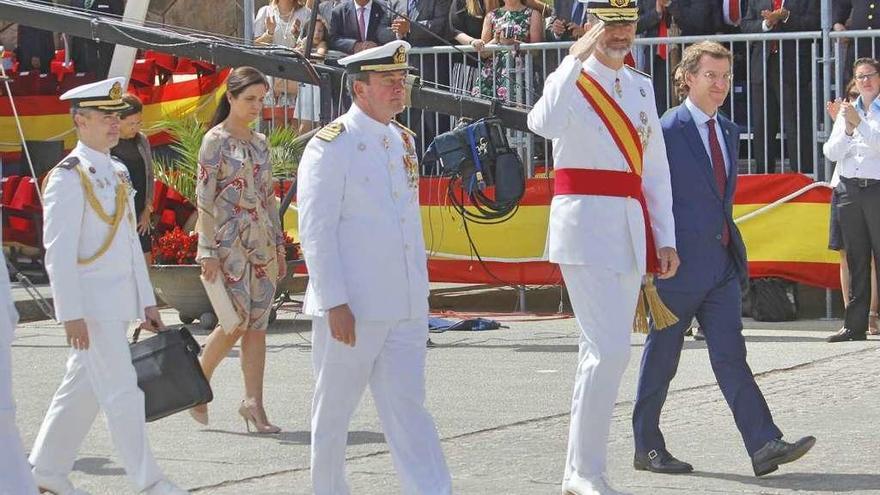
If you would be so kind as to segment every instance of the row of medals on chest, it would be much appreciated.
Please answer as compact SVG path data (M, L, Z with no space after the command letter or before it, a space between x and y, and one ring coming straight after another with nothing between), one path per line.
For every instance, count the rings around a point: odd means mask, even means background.
M405 153L403 157L403 166L407 181L408 186L414 189L418 187L419 179L419 170L417 157L414 143L409 134L405 131L401 131L401 137L404 143ZM391 141L387 136L383 136L382 143L385 150L391 150ZM363 143L359 143L358 147L359 151L365 151L367 146Z
M652 133L652 129L648 124L648 114L644 111L640 111L639 118L640 124L637 128L637 132L639 136L643 149L646 147L650 138ZM616 78L614 84L614 93L619 98L623 98L623 90L621 82L619 78ZM642 98L647 98L647 92L642 86L639 89Z

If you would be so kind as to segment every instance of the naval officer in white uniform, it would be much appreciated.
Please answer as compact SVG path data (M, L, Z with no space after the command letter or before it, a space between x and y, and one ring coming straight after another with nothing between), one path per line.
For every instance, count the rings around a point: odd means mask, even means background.
M311 474L316 495L341 495L350 493L345 477L345 454L349 421L369 383L404 494L438 495L451 493L451 481L433 419L424 406L428 299L427 265L419 209L419 172L413 133L392 119L404 109L407 41L395 41L339 60L346 70L353 103L347 113L321 130L308 144L299 167L298 202L301 243L310 278L305 300L305 312L313 316L313 362L316 386L312 409Z
M15 423L15 406L12 390L11 346L14 336L14 332L19 316L13 301L10 288L9 277L4 254L0 251L0 447L0 495L35 495L37 490L24 453L20 435Z
M650 79L623 64L634 40L638 10L635 0L587 1L588 32L571 47L569 54L545 83L544 92L527 118L530 130L552 140L555 168L555 195L552 201L548 237L550 262L559 263L581 333L572 405L567 459L563 483L564 494L614 494L605 477L609 426L619 386L630 356L630 338L641 281L648 268L664 279L673 276L679 263L676 251L670 180L667 158ZM599 101L591 103L587 96Z
M44 237L46 265L50 280L57 320L63 323L71 349L65 375L51 402L29 458L38 487L57 495L85 493L74 488L68 478L80 446L99 410L103 411L119 459L136 491L151 495L187 493L167 480L156 464L146 436L144 396L138 387L126 333L134 320L144 319L146 329L164 330L138 239L134 211L134 193L126 167L108 154L119 138L119 112L129 107L121 98L126 80L122 76L74 88L59 98L71 101L73 118L79 141L73 151L48 173L44 186Z

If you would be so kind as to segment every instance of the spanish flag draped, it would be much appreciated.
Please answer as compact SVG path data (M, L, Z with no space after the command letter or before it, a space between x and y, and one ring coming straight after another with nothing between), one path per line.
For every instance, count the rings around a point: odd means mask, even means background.
M553 180L544 178L528 179L521 207L509 221L496 225L469 224L468 231L483 260L479 261L471 248L461 218L449 207L446 195L447 180L443 178L421 178L420 199L424 237L429 256L429 277L435 282L498 284L500 280L512 284L544 285L561 283L562 278L557 266L548 262L545 250L550 204L553 193ZM838 254L827 249L830 189L800 174L739 176L733 214L747 244L751 277L775 276L823 288L839 288ZM297 238L295 205L286 213L285 224L292 235Z
M226 78L231 70L225 69L212 74L185 81L144 88L137 93L144 103L144 128L149 129L151 125L168 118L184 118L193 114L201 121L209 121L224 87ZM70 103L58 100L57 95L49 96L16 96L15 101L25 137L28 141L64 141L64 149L71 149L75 146L76 138L69 112ZM9 99L6 95L0 99L0 153L15 156L21 151L21 144ZM151 138L153 144L168 142L160 135L158 140Z

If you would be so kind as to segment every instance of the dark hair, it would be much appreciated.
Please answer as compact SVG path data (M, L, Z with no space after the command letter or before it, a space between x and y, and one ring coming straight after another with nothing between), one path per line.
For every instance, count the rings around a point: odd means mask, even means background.
M233 70L228 77L226 82L227 88L222 96L217 108L212 119L211 128L223 122L229 116L230 110L229 95L236 98L249 87L256 84L261 84L268 90L270 87L266 76L261 72L255 68L248 66L242 66Z
M866 57L856 59L853 65L853 74L859 66L864 65L868 65L872 66L877 73L880 73L880 63L877 59Z
M143 105L141 100L135 95L130 93L127 93L122 96L122 100L129 105L130 108L121 111L119 115L120 119L123 119L133 115L139 114L143 112Z

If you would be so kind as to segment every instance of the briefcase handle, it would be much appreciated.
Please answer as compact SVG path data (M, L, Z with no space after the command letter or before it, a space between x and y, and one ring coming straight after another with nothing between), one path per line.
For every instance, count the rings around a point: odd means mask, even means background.
M201 353L201 347L192 335L188 328L183 326L176 330L180 335L186 350L194 356L199 356ZM138 342L142 328L136 328L132 338L131 344L135 344ZM175 330L166 327L166 329L156 333L170 332Z

